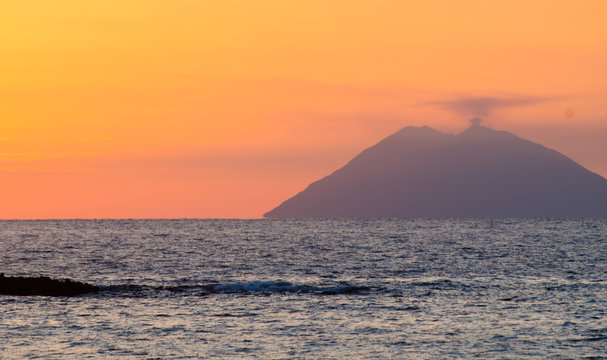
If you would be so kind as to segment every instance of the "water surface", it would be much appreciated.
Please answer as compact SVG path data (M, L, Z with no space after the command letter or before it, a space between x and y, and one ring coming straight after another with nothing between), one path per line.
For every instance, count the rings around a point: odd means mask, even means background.
M0 221L0 271L12 276L41 274L56 278L69 278L102 286L100 293L70 298L0 296L0 359L40 358L51 359L117 358L134 359L257 358L270 359L407 358L431 359L440 358L554 358L607 358L607 220L574 219L570 220L108 220Z

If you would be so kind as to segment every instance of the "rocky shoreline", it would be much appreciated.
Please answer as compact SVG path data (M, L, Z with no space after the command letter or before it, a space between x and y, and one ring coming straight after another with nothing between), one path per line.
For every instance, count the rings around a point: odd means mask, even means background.
M33 295L46 296L64 296L69 297L98 292L99 287L86 283L75 281L68 279L59 280L50 278L46 276L30 277L26 277L16 276L18 277L5 276L4 273L0 273L0 295L8 295L29 296Z

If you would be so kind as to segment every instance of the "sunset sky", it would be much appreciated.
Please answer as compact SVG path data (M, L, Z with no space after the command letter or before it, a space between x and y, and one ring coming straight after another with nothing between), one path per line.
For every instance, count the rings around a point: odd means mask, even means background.
M320 178L342 166L357 153L407 125L427 125L444 132L457 133L466 128L470 117L481 116L488 127L510 131L564 153L589 169L607 178L607 1L525 1L286 0L103 0L3 0L0 4L0 218L256 218Z

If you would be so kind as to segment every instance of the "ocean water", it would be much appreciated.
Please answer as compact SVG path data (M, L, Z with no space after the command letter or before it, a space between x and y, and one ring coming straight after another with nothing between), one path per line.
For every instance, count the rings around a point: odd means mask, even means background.
M47 276L88 282L103 287L101 292L77 297L0 296L0 359L213 359L442 359L465 358L500 359L607 359L607 220L580 219L564 220L470 220L108 220L0 221L0 271L8 275Z

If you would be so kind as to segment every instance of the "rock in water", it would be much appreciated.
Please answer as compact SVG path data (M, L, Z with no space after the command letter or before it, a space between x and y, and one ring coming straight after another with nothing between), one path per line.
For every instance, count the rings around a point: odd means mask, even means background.
M445 134L428 127L407 127L365 150L342 168L328 176L311 184L307 188L264 215L269 218L504 218L607 217L607 180L583 167L560 153L507 132L493 130L474 123L470 128L457 135Z
M46 276L32 277L6 277L2 272L0 275L0 295L31 295L54 296L75 296L99 291L99 287L90 284L69 280L70 279L60 280L52 279Z

